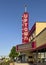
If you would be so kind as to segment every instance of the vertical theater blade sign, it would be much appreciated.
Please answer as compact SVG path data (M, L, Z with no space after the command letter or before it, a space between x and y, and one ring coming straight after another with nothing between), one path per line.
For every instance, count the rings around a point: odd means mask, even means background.
M28 43L29 41L28 36L28 32L29 28L28 27L29 15L27 12L25 12L22 17L22 43Z

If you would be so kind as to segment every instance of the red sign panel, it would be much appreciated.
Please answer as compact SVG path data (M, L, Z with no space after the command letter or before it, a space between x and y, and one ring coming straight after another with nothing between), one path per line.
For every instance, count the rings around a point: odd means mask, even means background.
M36 41L33 41L32 44L32 48L36 48Z
M28 29L29 31L28 24L29 16L27 12L25 12L22 17L22 43L28 43L29 42L28 35Z

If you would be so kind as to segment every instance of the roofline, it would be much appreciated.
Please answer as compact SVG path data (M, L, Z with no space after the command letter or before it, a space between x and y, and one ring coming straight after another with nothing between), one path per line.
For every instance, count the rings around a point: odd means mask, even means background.
M42 33L46 30L46 29L45 27L42 31L31 40L32 41Z
M46 30L46 28L45 28L35 37L37 37L43 32Z

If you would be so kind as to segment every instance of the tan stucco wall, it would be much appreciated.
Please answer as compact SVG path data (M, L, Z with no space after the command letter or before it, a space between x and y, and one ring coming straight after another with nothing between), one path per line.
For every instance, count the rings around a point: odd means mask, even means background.
M46 29L46 22L36 22L36 35L38 35L45 27Z
M36 36L41 32L42 30L46 28L46 22L36 22L36 28L34 32L35 33L33 33L32 34L29 39L30 39L29 42L32 42L30 41L34 38L33 42L34 41L36 41L36 47L38 47L44 44L45 42L46 44L46 30L39 35L39 36L35 38L35 37ZM34 34L35 36L33 36L33 37L31 36ZM32 39L31 40L31 37L33 38Z
M38 47L46 43L46 30L45 30L37 37L36 38L36 47Z

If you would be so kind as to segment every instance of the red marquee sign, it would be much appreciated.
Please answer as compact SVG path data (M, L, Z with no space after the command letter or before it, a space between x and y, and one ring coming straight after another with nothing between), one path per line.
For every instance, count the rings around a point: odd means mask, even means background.
M29 14L26 12L25 12L22 17L22 43L28 43L29 41L28 37L28 33L29 29L28 26Z

